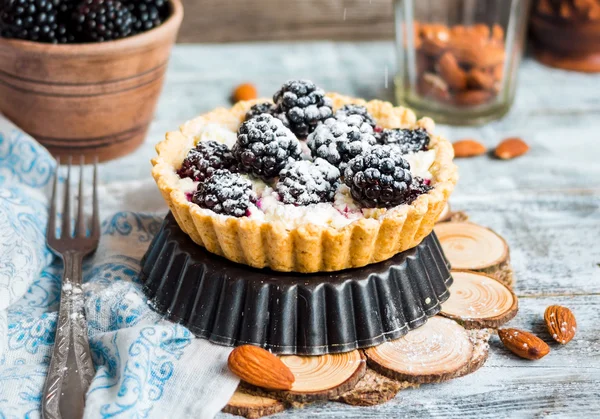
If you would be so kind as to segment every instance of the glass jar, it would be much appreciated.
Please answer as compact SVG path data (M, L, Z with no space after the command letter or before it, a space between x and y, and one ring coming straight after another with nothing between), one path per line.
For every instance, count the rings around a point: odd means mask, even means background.
M397 57L396 94L398 102L414 109L417 113L430 116L440 123L463 125L480 124L503 116L509 109L514 99L517 79L517 71L523 54L526 29L530 0L395 0L396 37Z

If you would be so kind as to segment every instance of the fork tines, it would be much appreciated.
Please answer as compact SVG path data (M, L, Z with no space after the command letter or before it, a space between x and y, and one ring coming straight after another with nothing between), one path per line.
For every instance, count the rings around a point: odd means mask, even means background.
M57 157L57 166L54 178L49 215L47 234L47 239L49 246L59 253L65 251L64 246L59 246L60 242L72 241L78 239L91 239L97 241L100 233L98 202L97 185L98 181L97 168L97 158L94 162L93 175L93 208L91 220L91 227L88 231L88 223L84 211L85 200L84 195L84 157L80 156L80 174L77 201L78 199L77 217L75 221L75 229L73 233L71 219L72 215L71 174L72 159L71 155L68 159L67 175L64 185L63 204L61 218L61 228L60 237L56 237L57 199L57 186L59 182L60 159ZM91 243L82 243L86 247L90 247L85 245ZM58 250L57 247L64 247Z

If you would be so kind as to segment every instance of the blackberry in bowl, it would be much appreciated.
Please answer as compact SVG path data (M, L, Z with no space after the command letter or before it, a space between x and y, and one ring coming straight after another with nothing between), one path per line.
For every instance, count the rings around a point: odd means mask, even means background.
M0 111L46 147L56 157L82 153L89 162L95 155L102 161L125 155L136 149L144 141L164 80L165 69L183 17L183 10L180 0L169 0L167 17L161 25L149 31L119 39L115 34L131 33L132 13L128 8L118 7L120 23L112 24L110 34L87 8L101 7L109 20L116 16L113 9L116 4L125 4L114 0L0 0L3 6L0 15ZM48 11L44 20L58 23L52 37L33 39L31 30L17 32L15 25L22 28L41 18L42 13L38 6L22 11L17 5L45 4ZM71 18L78 13L85 17L80 27ZM24 13L36 13L37 18L14 19ZM53 31L40 28L48 37ZM106 42L90 42L94 40L113 39Z

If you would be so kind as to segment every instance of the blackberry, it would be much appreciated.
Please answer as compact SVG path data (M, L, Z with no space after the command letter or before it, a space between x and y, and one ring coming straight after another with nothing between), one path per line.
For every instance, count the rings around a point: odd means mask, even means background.
M190 150L177 174L182 178L190 178L196 181L203 182L212 176L216 170L223 169L231 170L234 164L234 159L232 154L228 147L224 144L219 143L215 141L200 141L195 148Z
M325 97L325 92L316 86L313 82L306 80L293 80L285 83L274 95L273 100L276 106L275 115L284 122L297 137L303 139L307 138L309 134L313 132L318 124L332 116L333 112L331 99Z
M213 176L205 182L199 184L197 189L192 198L192 202L203 208L210 209L216 213L238 217L247 215L250 204L256 202L256 196L252 189L252 182L238 174L222 169L214 172Z
M54 0L3 0L0 4L0 36L7 38L12 38L49 43L66 43L73 38L69 36L67 26L68 20L66 11L72 5L72 1Z
M427 131L421 128L416 129L386 129L380 133L379 138L381 143L390 145L399 148L400 152L404 154L426 150L430 141L430 137Z
M134 17L134 33L139 33L150 30L161 25L167 18L169 14L169 5L167 0L124 0L123 3L130 11Z
M287 204L304 205L316 204L322 202L332 202L339 182L340 173L338 169L323 159L317 158L314 163L306 160L290 162L281 172L276 188L283 202Z
M415 198L410 188L413 182L409 164L399 153L396 149L388 146L377 145L357 156L349 162L344 174L344 183L350 188L352 197L362 206L369 208L381 207L388 208L412 202Z
M362 121L370 125L374 129L376 126L376 122L372 116L368 112L367 108L360 105L348 104L343 106L343 107L336 111L335 116L337 120L346 121L347 118L351 116L357 116L361 117Z
M356 119L356 125L352 125L334 118L329 118L322 124L309 136L307 144L311 151L314 157L319 157L338 167L343 171L350 160L376 144L376 139L369 125ZM353 116L348 120L353 124Z
M245 120L251 119L259 115L266 114L273 115L275 107L275 105L269 102L263 102L265 103L260 103L253 105L247 113L246 112Z
M290 130L285 127L281 121L268 114L263 114L242 123L238 131L238 139L232 150L233 154L237 161L241 171L257 176L267 181L277 176L290 160L300 160L302 151L300 143Z
M409 188L409 197L407 201L412 202L419 196L428 192L433 189L428 180L425 180L417 176L414 176L411 184Z
M124 38L131 35L134 27L134 18L131 12L118 0L84 0L77 8L74 13L74 19L77 31L80 36L82 41L89 42L102 42Z

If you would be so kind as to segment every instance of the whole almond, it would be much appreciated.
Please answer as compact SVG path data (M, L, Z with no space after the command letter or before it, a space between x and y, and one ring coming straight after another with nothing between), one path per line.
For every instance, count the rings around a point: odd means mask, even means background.
M423 52L429 56L438 56L443 53L447 45L447 41L443 41L439 39L435 38L424 38L422 42L420 47Z
M478 156L484 154L487 150L485 146L481 143L473 139L467 138L454 142L453 145L455 157L459 158L472 157Z
M495 152L496 157L506 160L507 159L512 159L523 155L529 151L529 146L520 138L516 137L512 137L503 140L500 144L496 147Z
M544 319L549 332L554 340L561 344L565 344L572 340L576 332L577 325L575 317L569 308L557 305L552 305L545 310Z
M432 73L424 73L419 79L417 87L420 94L427 97L432 97L439 101L446 102L450 97L447 84L446 85L445 81L438 76Z
M446 52L439 58L438 65L438 70L441 77L451 89L462 90L466 88L467 82L467 77L465 72L459 65L455 57L450 52Z
M505 58L505 52L502 47L494 44L482 44L470 37L460 36L462 37L452 37L448 45L450 51L456 58L459 63L468 65L474 67L485 68L494 66L503 63Z
M273 390L290 390L295 380L293 373L279 358L268 351L259 347L250 345L244 345L236 348L232 351L228 359L228 366L231 371L244 381L250 384L260 387Z
M505 347L515 354L523 358L534 360L540 359L550 352L549 346L541 339L531 333L511 328L499 329L498 334Z
M476 68L473 68L468 72L466 77L467 85L471 88L476 89L480 89L489 90L493 88L495 83L494 77L489 73Z
M258 95L257 89L253 84L249 83L245 83L237 86L234 91L232 97L235 104L240 101L244 101L256 99Z

